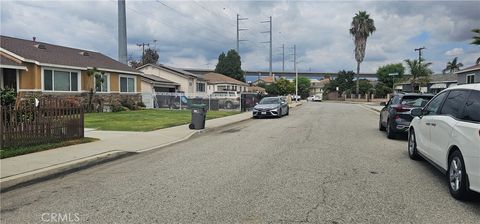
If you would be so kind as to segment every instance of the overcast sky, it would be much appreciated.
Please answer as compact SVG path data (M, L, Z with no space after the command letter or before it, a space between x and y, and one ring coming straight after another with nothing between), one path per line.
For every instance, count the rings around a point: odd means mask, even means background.
M480 55L480 47L469 44L473 35L471 29L480 27L480 1L369 1L209 1L141 1L127 0L127 29L129 57L138 59L142 52L136 43L148 42L159 51L161 63L177 67L192 68L214 68L220 53L236 47L236 14L249 19L241 21L241 28L249 29L240 33L241 39L247 39L239 45L243 68L250 70L268 70L269 45L259 42L268 41L269 36L261 31L268 31L268 23L259 23L272 15L273 25L273 70L282 70L282 44L285 44L285 70L293 70L292 46L296 43L299 63L298 68L302 71L335 72L341 70L356 70L353 41L348 32L353 15L360 10L366 10L375 21L376 31L367 41L366 56L361 68L362 72L375 72L378 67L387 63L397 63L409 58L413 59L419 57L413 48L425 46L424 57L427 61L434 62L432 67L438 74L445 66L446 62L456 57L466 66L471 66ZM34 36L40 41L101 52L117 60L117 0L95 1L10 1L1 0L1 24L0 31L2 35L30 39Z

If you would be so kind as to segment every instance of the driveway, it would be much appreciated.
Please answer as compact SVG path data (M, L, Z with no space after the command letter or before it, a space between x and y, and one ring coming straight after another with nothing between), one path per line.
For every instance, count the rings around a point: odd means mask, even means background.
M383 133L378 131L378 114L359 105L320 102L322 103L307 103L291 111L291 115L280 119L264 119L252 120L201 134L188 141L157 150L129 157L55 179L1 194L1 223L42 223L42 214L78 215L80 223L297 223L303 222L320 223L480 223L480 199L462 203L450 197L444 177L425 161L413 161L408 158L405 140L388 140Z

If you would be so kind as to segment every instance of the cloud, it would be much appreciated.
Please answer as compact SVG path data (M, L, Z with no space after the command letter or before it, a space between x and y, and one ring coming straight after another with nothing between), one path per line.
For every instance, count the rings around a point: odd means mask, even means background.
M450 56L458 56L464 54L464 52L463 48L454 48L445 52L445 55Z
M260 23L272 15L273 25L273 70L282 70L282 44L285 45L285 70L293 70L292 57L292 46L297 45L298 70L335 72L339 70L356 70L356 62L353 54L354 44L348 31L353 16L360 10L366 10L375 21L377 31L368 39L365 59L361 66L361 72L375 72L378 67L387 63L398 63L407 58L417 58L417 53L413 49L426 45L424 57L435 64L431 67L438 72L452 56L458 56L465 65L473 64L478 56L479 48L469 44L473 34L470 30L478 26L480 19L480 3L473 1L438 2L432 1L355 1L351 2L317 1L143 1L127 0L127 19L128 53L132 58L138 59L142 53L137 43L150 43L150 47L156 47L160 55L160 62L180 67L213 68L220 53L236 48L236 14L249 19L240 21L240 26L249 30L240 32L240 38L248 41L239 43L243 69L258 70L268 70L269 44L259 43L270 40L268 34L260 33L269 29L268 23ZM28 39L35 36L41 41L102 52L113 58L117 58L117 1L0 1L0 33L5 35Z

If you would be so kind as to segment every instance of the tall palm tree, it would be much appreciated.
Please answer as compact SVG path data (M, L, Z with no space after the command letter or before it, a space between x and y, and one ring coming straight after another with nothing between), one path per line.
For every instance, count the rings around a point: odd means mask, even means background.
M456 71L459 71L460 69L463 65L462 63L457 62L457 57L456 57L451 61L447 62L445 69L443 71L444 75L446 71L450 71L448 72L452 73Z
M477 35L473 37L473 41L470 43L476 45L480 45L480 28L475 28L477 29L473 29L472 32L473 32ZM480 64L480 57L479 57L476 62L476 64Z
M359 94L359 81L360 63L363 61L365 54L367 38L377 29L374 24L374 20L370 18L366 11L359 11L359 13L355 14L351 23L350 34L354 37L355 51L354 49L355 54L355 58L357 62L356 88L356 93Z
M434 72L429 68L428 68L432 63L429 62L427 63L422 62L425 61L422 59L418 60L414 60L406 59L405 61L410 71L410 73L413 77L412 82L411 80L413 91L415 92L417 78L421 77L421 80L426 80Z

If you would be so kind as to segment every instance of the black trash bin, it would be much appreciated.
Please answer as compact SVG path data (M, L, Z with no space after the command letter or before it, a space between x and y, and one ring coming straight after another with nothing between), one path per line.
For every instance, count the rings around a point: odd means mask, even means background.
M191 123L189 126L190 129L200 130L205 128L205 123L207 111L207 109L206 105L202 104L198 104L194 105L191 105L192 112L191 117Z

